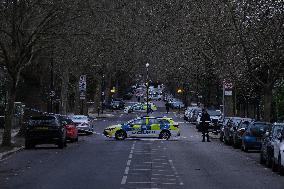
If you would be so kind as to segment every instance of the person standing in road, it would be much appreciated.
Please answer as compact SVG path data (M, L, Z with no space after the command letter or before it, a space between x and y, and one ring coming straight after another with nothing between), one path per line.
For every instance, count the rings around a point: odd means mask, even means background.
M170 105L168 101L167 101L165 105L166 107L167 115L169 113Z
M211 122L210 116L207 111L206 109L202 109L202 115L200 119L201 123L202 135L203 139L202 142L205 142L205 135L207 139L207 142L210 142L209 137L209 133L208 128L209 130L209 126L210 120Z

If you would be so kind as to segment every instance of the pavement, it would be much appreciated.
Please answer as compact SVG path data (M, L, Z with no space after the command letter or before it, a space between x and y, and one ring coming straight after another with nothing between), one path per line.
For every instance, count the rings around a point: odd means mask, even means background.
M246 153L223 144L219 141L217 137L211 138L212 142L201 142L201 134L197 132L193 125L184 121L181 114L174 112L166 113L161 102L159 111L152 114L155 116L167 116L171 117L180 124L181 136L177 138L172 138L167 141L156 139L127 139L123 141L107 138L102 135L103 130L106 126L114 124L122 123L134 117L142 115L141 113L126 114L122 112L115 112L114 116L95 120L95 134L90 136L79 136L79 143L69 143L67 147L62 150L52 145L39 145L36 149L28 150L23 150L10 156L4 160L0 162L0 177L1 189L60 189L64 188L75 189L81 188L88 189L98 188L99 189L133 189L131 188L158 189L162 188L169 189L225 189L229 188L234 189L244 188L259 189L283 189L284 183L284 178L275 173L258 163L259 153L255 152Z
M3 147L0 145L0 161L1 161L6 158L10 155L15 153L24 149L24 139L20 137L17 137L17 133L19 132L19 129L12 129L11 135L12 139L12 146L10 147ZM2 138L4 130L2 129L0 129L0 144L2 143Z

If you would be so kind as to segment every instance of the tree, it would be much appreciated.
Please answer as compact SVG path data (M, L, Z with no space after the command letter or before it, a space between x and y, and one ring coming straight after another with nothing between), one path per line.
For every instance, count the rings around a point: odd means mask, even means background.
M65 2L61 1L57 3L50 1L35 0L31 1L17 0L12 0L10 1L1 1L0 6L0 64L4 66L7 70L9 82L8 89L8 96L7 109L5 113L5 129L3 135L2 146L11 146L11 132L15 98L16 98L16 92L22 71L27 67L33 63L40 53L50 50L50 43L54 37L54 28L58 27L63 23L72 18L66 13L70 13L70 9L65 6Z

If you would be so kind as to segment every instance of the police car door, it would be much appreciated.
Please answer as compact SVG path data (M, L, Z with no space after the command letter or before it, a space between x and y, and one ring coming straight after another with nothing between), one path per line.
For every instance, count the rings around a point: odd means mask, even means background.
M142 126L142 130L144 129L144 133L146 134L146 137L154 137L159 136L160 130L160 124L158 119L153 118L149 118L146 123L146 127L144 128Z
M141 127L143 123L143 119L138 119L134 120L134 121L130 123L129 127L131 128L129 130L131 131L127 131L127 135L130 137L136 137L141 136L142 132L142 131Z

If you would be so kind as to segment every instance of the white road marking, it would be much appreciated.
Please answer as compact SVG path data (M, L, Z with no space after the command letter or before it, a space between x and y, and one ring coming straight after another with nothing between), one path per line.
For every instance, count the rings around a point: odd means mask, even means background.
M154 182L127 182L130 184L152 184L156 182Z
M135 145L136 141L134 141L132 145L131 150L129 156L129 158L127 162L127 166L126 166L124 174L122 178L121 183L122 185L126 184L127 178L127 174L128 176L129 172L131 161L130 159L132 158L132 154L134 149L135 149Z
M127 166L125 169L125 173L123 174L127 175L129 171L129 167Z
M140 171L148 171L152 169L133 169L131 170Z
M169 162L171 166L171 167L179 181L179 185L184 185L184 184L181 179L178 175L178 173L174 165L172 160L169 160Z
M125 184L127 180L127 176L123 176L121 183L121 184Z

